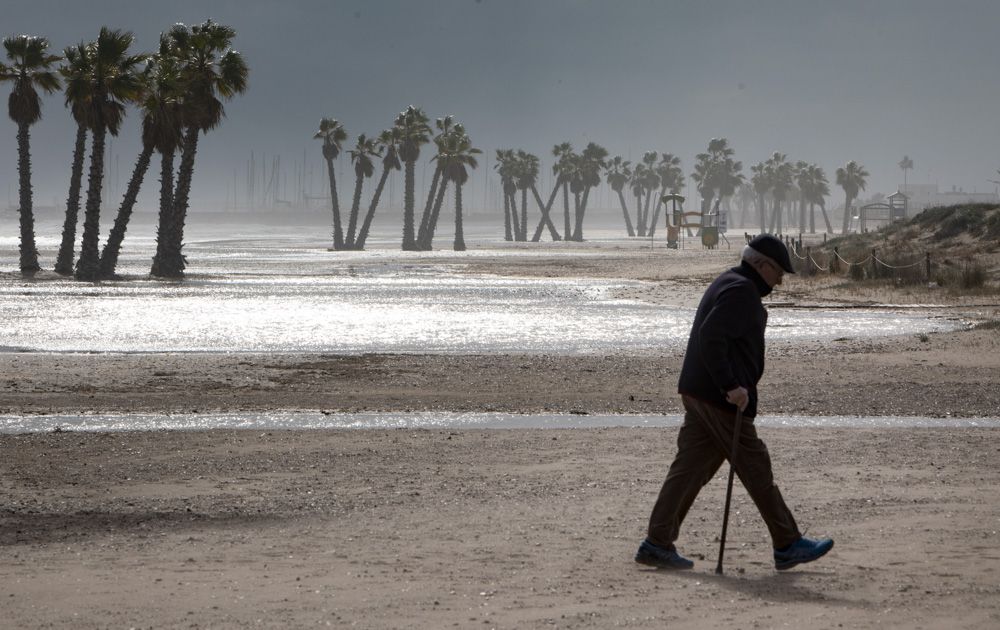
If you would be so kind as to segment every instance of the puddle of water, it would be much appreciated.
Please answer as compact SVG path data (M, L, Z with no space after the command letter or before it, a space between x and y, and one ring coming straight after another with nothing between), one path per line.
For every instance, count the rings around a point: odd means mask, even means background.
M402 413L378 412L343 414L304 412L197 414L46 415L32 416L0 415L0 433L52 432L57 430L99 432L170 430L249 429L256 430L309 429L539 429L629 427L679 427L682 420L681 415L597 415L424 412ZM757 426L781 428L803 427L826 428L1000 428L1000 418L939 418L904 416L872 417L830 416L769 416L756 419Z

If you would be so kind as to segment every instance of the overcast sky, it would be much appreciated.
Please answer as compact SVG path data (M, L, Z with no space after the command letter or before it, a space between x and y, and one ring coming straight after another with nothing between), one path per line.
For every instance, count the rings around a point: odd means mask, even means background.
M237 29L236 48L244 54L251 70L248 93L226 104L227 121L203 139L193 193L195 209L222 203L236 172L243 173L249 154L281 155L286 166L306 158L319 167L319 142L310 139L323 115L343 120L352 141L358 133L376 134L409 104L421 105L433 118L451 113L465 123L475 145L492 154L496 148L522 148L540 155L548 170L552 145L567 140L579 149L592 140L634 161L647 149L679 154L686 174L711 137L727 137L746 168L777 151L823 166L832 180L835 169L851 159L862 162L872 175L867 192L892 192L903 178L897 164L905 153L916 163L908 181L990 192L1000 164L1000 77L996 39L1000 21L1000 1L759 1L381 0L275 1L1 0L3 34L27 33L46 36L57 51L82 39L93 40L102 25L134 31L137 50L154 50L159 33L175 22L196 23L210 17ZM37 206L65 202L74 129L60 94L45 99L43 120L31 131ZM5 117L0 126L0 193L16 202L16 127ZM118 157L122 189L139 148L134 112L111 149ZM832 204L843 201L836 189Z

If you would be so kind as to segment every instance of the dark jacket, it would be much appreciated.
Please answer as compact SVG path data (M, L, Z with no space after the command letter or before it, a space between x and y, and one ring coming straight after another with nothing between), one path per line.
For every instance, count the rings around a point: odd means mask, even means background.
M736 407L726 401L726 392L738 386L744 386L749 391L749 402L743 417L754 418L757 411L757 385L764 371L765 344L764 333L767 321L767 312L760 299L771 292L771 288L751 266L744 262L723 273L708 287L697 309L683 364L678 386L679 392L735 413Z

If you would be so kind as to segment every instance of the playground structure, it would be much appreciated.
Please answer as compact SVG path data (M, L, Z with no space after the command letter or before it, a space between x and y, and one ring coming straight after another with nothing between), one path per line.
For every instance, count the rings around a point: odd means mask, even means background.
M684 212L682 207L686 197L676 194L668 194L661 197L663 204L671 206L671 211L665 214L665 218L667 234L667 247L673 249L684 248L684 230L688 238L700 236L703 248L713 249L718 246L720 236L724 239L725 225L714 224L715 214L705 215L699 212Z

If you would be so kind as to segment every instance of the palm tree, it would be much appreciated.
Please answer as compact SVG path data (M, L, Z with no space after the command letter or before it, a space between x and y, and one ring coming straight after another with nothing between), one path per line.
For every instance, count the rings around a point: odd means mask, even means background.
M465 251L463 225L461 192L459 189L468 179L467 167L475 168L478 164L474 156L481 153L480 149L473 148L463 125L457 123L450 127L446 124L438 127L443 131L436 141L439 148L436 158L441 174L440 186L433 210L422 245L422 249L430 250L443 203L443 196L449 181L454 182L456 186L456 233L454 246L457 251ZM529 161L524 151L519 151L516 160L522 166Z
M394 125L399 129L400 137L399 156L405 166L404 175L404 212L402 249L412 251L418 249L415 237L414 212L415 163L419 158L421 146L430 140L430 129L427 116L422 110L413 106L409 107L398 115Z
M30 146L30 127L41 119L41 99L38 90L51 94L60 86L58 75L51 66L59 60L58 56L47 54L49 43L46 38L23 35L6 37L3 43L10 66L0 64L0 81L9 81L14 84L8 103L9 118L17 124L20 221L20 271L25 274L32 274L40 270L35 242L31 179Z
M663 206L662 196L668 191L672 194L679 194L683 186L683 172L680 166L681 162L680 158L669 153L662 153L660 160L654 169L660 181L660 189L655 204L655 210L649 225L649 236L654 237L660 210Z
M643 182L647 177L646 172L651 168L643 161L637 163L632 171L629 185L636 202L636 230L639 237L646 237L646 230L645 219L643 215L643 197L644 189Z
M568 241L572 233L571 227L568 194L569 196L569 183L576 173L575 154L569 141L554 146L552 153L556 160L553 166L553 173L556 177L556 187L562 189L564 206L564 236Z
M394 127L380 133L377 139L377 154L382 156L383 171L360 229L354 245L355 249L363 250L377 206L389 175L392 170L400 171L401 167L398 152L400 130Z
M516 190L514 178L516 168L515 164L514 151L506 149L497 149L494 168L500 176L503 195L504 207L505 241L515 241L519 236L519 229L516 211L512 206L511 198Z
M582 197L576 213L575 229L572 236L575 241L583 241L583 223L591 189L600 185L601 181L600 174L605 165L605 159L608 155L608 151L603 147L591 141L583 150L580 157L579 175L582 188Z
M340 155L342 148L342 142L347 139L347 134L342 124L338 120L331 118L322 118L318 130L312 138L322 140L322 153L327 166L327 171L332 205L333 227L333 249L338 250L344 249L344 241L334 165L334 160Z
M421 250L431 250L433 237L449 181L444 174L449 147L454 138L465 135L464 127L459 123L453 123L453 116L448 116L443 119L438 119L435 124L439 130L439 134L433 138L436 148L436 154L431 160L435 165L435 171L417 236L417 248Z
M367 138L365 134L361 134L357 140L355 148L349 151L356 175L355 187L346 242L346 246L351 249L356 249L356 232L357 222L360 211L361 194L364 180L373 176L375 168L373 157L380 157L381 153L374 139Z
M716 187L717 195L713 212L718 218L720 211L720 206L723 200L733 196L744 181L745 177L742 171L743 166L741 161L734 160L730 158L727 158L717 165L716 182Z
M416 240L419 248L423 248L421 244L426 242L429 224L437 206L442 202L447 182L442 182L443 165L441 161L432 157L432 161L436 162L431 185L428 190L425 206L417 232ZM442 150L442 144L455 127L461 127L460 123L455 123L453 115L449 115L435 120L435 125L439 133L432 138L437 148L437 157L440 157Z
M157 136L157 150L160 155L160 183L159 206L156 240L157 246L153 261L152 275L158 275L160 261L165 261L174 221L174 163L175 153L183 146L183 111L181 106L186 90L184 78L181 74L180 61L174 53L172 41L168 33L161 33L157 64L157 83L152 97L161 100L155 120L156 127L163 127L155 132ZM147 103L143 105L146 111L151 111L154 103Z
M181 121L182 84L176 59L168 54L157 54L152 57L140 77L142 91L139 102L142 115L141 128L141 139L142 147L113 227L101 255L100 264L100 274L103 279L114 276L122 242L143 181L154 151L161 154L161 217L165 207L172 210L172 186L173 156L183 140Z
M607 162L605 167L606 171L606 180L610 187L618 196L623 213L623 217L626 225L628 236L634 237L635 233L623 192L625 184L628 183L632 175L631 162L622 158L621 156L616 156Z
M798 221L798 229L800 234L806 230L806 207L808 199L808 189L811 184L809 166L807 162L800 160L795 163L793 171L793 177L798 193L799 212Z
M128 50L134 40L132 33L103 27L93 47L93 66L89 117L92 122L92 140L88 186L81 251L76 266L76 279L91 281L98 280L100 275L99 230L100 211L104 173L104 157L106 133L117 135L125 115L125 105L136 100L141 90L138 67L145 61L145 55L131 55Z
M768 162L759 162L751 167L751 182L756 196L761 232L767 232L767 225L766 216L767 212L766 203L766 195L770 191L772 183L772 174L770 166Z
M200 132L205 134L219 125L225 114L222 99L230 99L246 90L249 70L241 54L230 48L236 33L233 28L209 20L189 28L179 23L168 31L167 40L170 52L179 60L180 75L186 87L186 93L181 110L184 129L182 152L173 199L173 209L162 257L154 261L152 274L164 277L181 278L186 264L182 253L184 228Z
M904 194L909 194L907 191L907 171L914 169L914 164L912 160L905 154L902 159L898 164L903 172L904 176Z
M642 160L642 169L636 168L636 175L640 177L641 190L645 197L645 201L642 207L642 215L639 221L639 236L648 236L649 223L652 198L655 192L660 186L661 182L659 174L656 168L658 153L654 151L649 151L644 153Z
M88 129L91 125L89 118L89 106L92 67L92 49L87 43L82 42L64 49L64 58L66 62L59 70L65 82L65 105L70 109L73 119L78 123L72 161L70 183L61 242L54 269L57 273L67 276L72 275L74 270L75 242L79 213L82 182L82 176L86 150L86 138Z
M743 179L742 170L742 163L733 159L734 151L729 145L727 138L714 138L709 141L707 153L697 154L692 177L697 184L697 188L702 200L701 212L703 224L710 213L718 216L721 202L725 197L732 196Z
M537 188L538 177L540 173L540 159L535 155L519 150L517 154L519 162L517 178L526 189L531 191L536 203L539 207L541 215L531 242L539 242L543 231L547 227L553 242L562 240L550 216L550 211L556 195L557 187L554 187L547 203L543 202ZM525 230L525 238L527 234Z
M770 232L780 234L783 230L782 219L783 203L788 193L794 187L793 176L793 165L787 161L787 156L779 152L774 152L768 162L770 173L770 186L773 198L774 206L772 214Z
M810 208L810 233L815 233L815 218L814 205L819 205L823 217L825 222L827 233L832 233L832 227L825 209L825 197L830 194L829 183L823 169L815 164L810 164L806 166L806 178L807 186L803 191Z
M477 167L478 163L474 155L481 154L480 150L472 147L470 137L457 129L445 139L443 156L441 160L443 177L447 181L452 181L455 185L455 234L453 247L455 251L465 251L466 247L464 239L462 203L462 188L468 179L468 169ZM434 232L434 223L432 223L428 238L428 249ZM436 223L436 213L433 221Z
M527 219L528 191L532 192L536 203L540 206L542 217L532 238L533 243L539 240L547 221L556 241L558 236L554 229L537 192L536 184L540 169L538 157L519 149L514 153L513 179L515 196L517 191L521 192L520 218L518 224L520 229L519 240L527 241Z
M845 207L842 225L842 234L846 234L848 229L851 215L851 207L853 202L857 197L860 191L865 189L869 174L862 165L851 159L844 167L838 168L836 172L836 184L842 187L845 192Z

